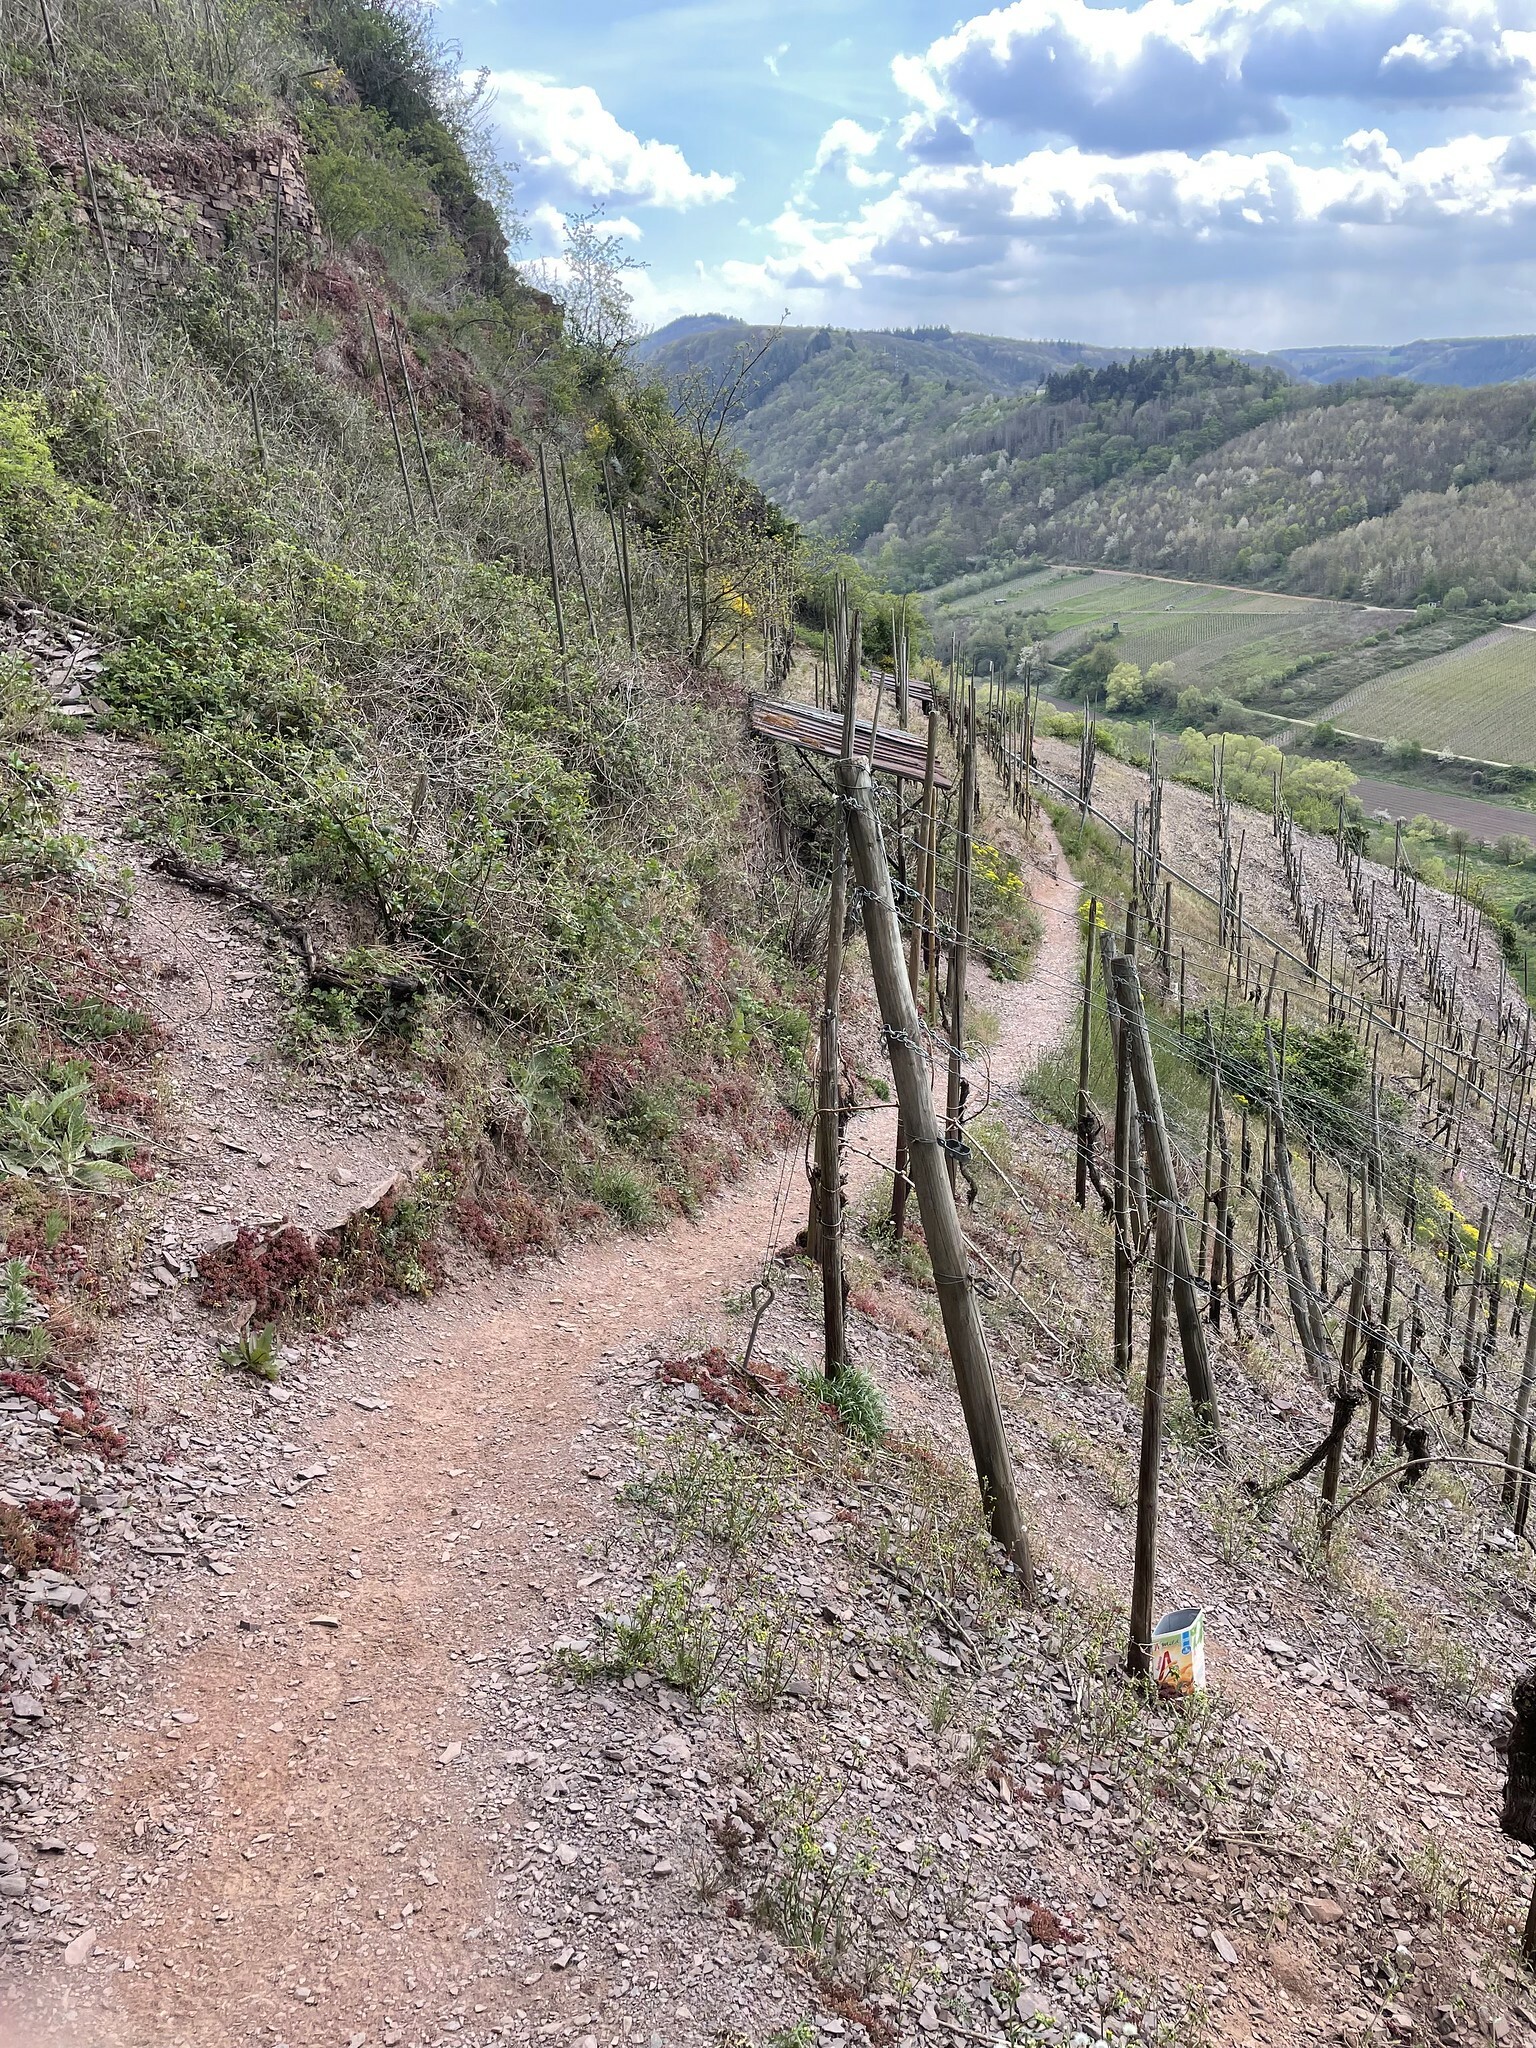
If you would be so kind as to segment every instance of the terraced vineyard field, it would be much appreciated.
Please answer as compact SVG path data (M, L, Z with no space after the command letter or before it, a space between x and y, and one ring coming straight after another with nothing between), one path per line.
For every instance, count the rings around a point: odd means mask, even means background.
M1034 572L975 594L948 596L942 589L929 601L942 636L944 624L966 622L976 631L1020 615L1040 614L1048 648L1058 656L1094 630L1118 625L1117 654L1143 668L1164 660L1173 663L1178 687L1193 685L1231 695L1267 697L1303 658L1334 655L1405 621L1407 613L1112 572L1062 568Z
M1450 651L1363 683L1328 707L1327 718L1344 729L1383 739L1416 740L1426 747L1494 761L1525 765L1536 763L1536 632L1500 627Z

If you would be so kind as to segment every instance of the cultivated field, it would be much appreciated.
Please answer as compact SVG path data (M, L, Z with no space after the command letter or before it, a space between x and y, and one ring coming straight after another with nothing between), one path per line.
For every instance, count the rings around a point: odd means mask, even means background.
M1120 573L1063 568L1037 571L969 596L937 592L931 602L938 622L969 622L974 629L1024 614L1042 614L1047 647L1059 657L1090 632L1118 625L1117 654L1141 667L1171 661L1180 687L1192 685L1246 698L1283 690L1286 678L1305 658L1331 655L1404 620L1404 613Z
M1331 704L1326 717L1342 728L1385 739L1415 740L1427 747L1495 761L1522 764L1536 762L1536 633L1501 627L1451 651L1366 682Z

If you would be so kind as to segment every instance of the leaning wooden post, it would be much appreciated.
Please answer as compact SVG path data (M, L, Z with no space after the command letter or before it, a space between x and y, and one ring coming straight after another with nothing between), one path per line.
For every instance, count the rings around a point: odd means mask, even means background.
M431 509L438 526L442 525L442 514L436 493L424 440L415 393L410 378L398 323L391 315L391 328L397 360L406 396L420 463Z
M1144 1387L1135 1544L1127 1666L1131 1677L1150 1681L1160 1477L1166 1384L1166 1364L1174 1217L1173 1205L1158 1201L1154 1214L1148 1349Z
M1086 1209L1092 1130L1092 1109L1089 1091L1094 952L1097 938L1098 898L1090 898L1086 927L1080 1021L1078 1075L1076 1106L1077 1124L1077 1145L1075 1191L1077 1207Z
M937 717L931 700L927 711L927 741L921 818L921 841L917 861L918 890L910 914L908 942L908 967L914 1002L918 1002L923 970L923 949L929 921L929 898L934 886L930 868L930 843L933 831L936 771ZM898 1108L890 1221L893 1236L898 1242L903 1237L910 1180L905 1120Z
M860 893L872 972L898 1098L906 1119L914 1187L984 1507L993 1536L1013 1561L1025 1600L1035 1599L1034 1557L1017 1496L991 1360L969 1270L966 1244L945 1169L944 1147L932 1099L920 1021L906 972L889 870L867 767L849 757L837 764L837 779L845 802L849 849Z
M1114 985L1124 1034L1129 1040L1131 1070L1145 1142L1146 1162L1154 1192L1165 1202L1177 1206L1179 1197L1173 1150L1165 1121L1135 959L1123 954L1113 962ZM1195 1411L1218 1455L1225 1455L1220 1438L1218 1403L1208 1347L1182 1214L1175 1215L1172 1260L1173 1290L1187 1381Z
M949 1046L946 1091L946 1133L949 1146L948 1175L952 1192L957 1182L958 1150L963 1134L962 1112L964 1096L963 1056L971 906L972 826L976 797L974 694L970 696L965 711L965 746L957 827L954 933L950 944L947 995Z
M1501 1489L1501 1504L1508 1511L1514 1508L1519 1476L1525 1464L1533 1390L1536 1386L1536 1311L1528 1319L1525 1350L1508 1446L1506 1468Z
M594 650L600 652L599 636L587 584L568 473L563 451L557 450L557 460L568 524L577 570L578 580Z
M838 813L829 927L825 996L820 1027L816 1153L817 1157L820 1231L819 1257L822 1271L826 1377L834 1379L847 1363L841 1227L841 1137L839 1087L839 1001L846 902L847 845L841 810Z
M564 671L567 659L567 646L563 608L556 559L546 458L544 444L540 442L538 448L539 466L547 555L561 663Z
M365 298L364 302L375 350L392 435L409 514L413 530L417 525L417 513L400 432L394 397L389 382L380 338L371 302ZM543 456L541 444L540 456L542 473Z

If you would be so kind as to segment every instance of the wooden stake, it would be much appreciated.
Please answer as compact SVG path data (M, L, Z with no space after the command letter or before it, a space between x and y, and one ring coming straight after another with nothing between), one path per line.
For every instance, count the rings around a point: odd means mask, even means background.
M934 880L930 870L930 843L933 835L936 774L937 717L931 701L927 713L927 738L922 807L920 817L921 843L918 850L916 902L910 914L908 945L908 972L915 1004L920 1004L924 944L929 924ZM898 1107L894 1171L890 1219L893 1237L899 1242L903 1236L909 1189L909 1156L905 1121Z
M599 466L602 478L606 508L614 552L617 577L625 610L631 657L636 653L636 645L632 601L624 552L621 543L607 463L605 459ZM820 702L819 681L816 702ZM816 672L819 679L819 664Z
M413 529L417 527L417 513L406 462L393 393L388 381L381 341L371 302L365 296L364 301L385 398L388 417L410 518ZM540 458L542 474L543 457L541 444Z
M971 906L972 825L976 794L974 696L965 710L965 744L957 826L954 934L950 944L946 1011L949 1041L946 1093L946 1128L949 1182L952 1192L957 1184L958 1150L963 1140L962 1110L966 1091L962 1072Z
M1536 1388L1536 1312L1529 1317L1523 1363L1511 1429L1504 1477L1501 1490L1501 1502L1507 1512L1514 1507L1518 1477L1528 1461L1531 1433L1529 1423L1533 1392Z
M839 1016L844 927L846 919L847 843L841 807L836 822L822 1019L820 1024L816 1152L818 1185L815 1191L820 1224L818 1251L823 1279L825 1377L833 1379L847 1364L845 1305L841 1237L841 1134Z
M1135 1111L1129 1052L1129 1034L1123 1024L1116 1034L1116 1080L1113 1195L1114 1206L1113 1343L1115 1377L1122 1386L1129 1384L1133 1335L1133 1230L1130 1191L1130 1134Z
M837 764L837 779L847 807L848 842L861 897L870 958L897 1094L907 1120L915 1190L984 1507L993 1536L1013 1562L1025 1600L1035 1600L1034 1556L1019 1504L991 1360L971 1280L965 1241L943 1163L943 1145L936 1119L921 1038L921 1025L906 974L889 870L867 768L848 757Z
M391 327L399 367L407 401L420 463L431 509L438 525L442 526L442 515L436 494L420 422L416 398L409 374L398 323L392 316Z
M1122 1021L1130 1043L1130 1057L1150 1180L1155 1193L1165 1202L1177 1206L1179 1197L1173 1149L1167 1131L1134 958L1120 957L1114 964L1115 991ZM1196 1414L1218 1454L1224 1456L1220 1436L1217 1397L1182 1216L1175 1216L1172 1261L1173 1287L1186 1375Z
M1159 1201L1155 1207L1148 1346L1143 1401L1135 1544L1127 1667L1132 1678L1150 1680L1161 1458L1166 1387L1166 1362L1175 1214L1171 1204Z
M1075 1195L1078 1208L1086 1209L1089 1176L1088 1172L1092 1133L1092 1110L1089 1089L1093 971L1098 919L1098 899L1094 895L1089 904L1085 938L1080 1021L1077 1098L1077 1151L1075 1177Z
M545 449L542 440L538 445L539 466L548 564L557 630L558 645L563 670L567 659L567 644L563 609L553 535L553 525Z
M577 570L579 585L594 650L600 651L599 636L585 575L579 536L575 518L573 501L563 451L557 450L557 460L568 524Z

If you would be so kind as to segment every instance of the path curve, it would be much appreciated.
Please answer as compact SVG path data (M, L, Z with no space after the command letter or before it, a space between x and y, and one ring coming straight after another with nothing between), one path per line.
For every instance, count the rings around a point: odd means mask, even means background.
M498 1977L512 1996L530 1949L497 1906L491 1816L476 1810L472 1761L480 1735L465 1664L547 1638L542 1603L579 1578L584 1490L594 1462L593 1424L623 1416L634 1376L624 1356L749 1285L783 1228L782 1194L802 1183L776 1159L755 1166L696 1222L579 1247L521 1277L493 1276L425 1303L379 1307L353 1326L354 1352L389 1408L360 1408L341 1362L322 1395L315 1436L329 1471L284 1514L273 1505L232 1577L188 1579L167 1599L113 1700L103 1690L85 1716L78 1776L87 1789L96 1857L84 1879L65 1873L97 1927L98 1954L77 1971L52 1971L32 1986L20 2042L218 2048L263 2037L295 2048L417 2041L446 1988L465 1991L489 2028L500 2009L481 1980ZM987 990L1001 1024L993 1080L1011 1085L1031 1060L1061 1043L1072 1010L1077 892L1059 848L1047 840L1032 881L1044 931L1028 977Z

